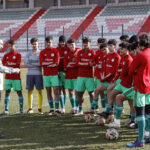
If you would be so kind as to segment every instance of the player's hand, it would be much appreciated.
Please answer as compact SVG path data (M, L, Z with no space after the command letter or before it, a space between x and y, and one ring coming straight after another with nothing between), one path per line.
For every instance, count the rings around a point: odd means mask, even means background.
M20 69L18 68L13 68L12 71L12 73L19 73L20 71Z

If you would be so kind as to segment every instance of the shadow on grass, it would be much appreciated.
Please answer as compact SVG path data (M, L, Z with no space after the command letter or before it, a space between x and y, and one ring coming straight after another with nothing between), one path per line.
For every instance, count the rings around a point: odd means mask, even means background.
M83 117L84 116L76 117L72 116L67 114L67 115L59 117L53 116L49 116L45 115L40 117L37 113L33 115L24 115L20 117L16 116L8 118L0 118L0 132L6 135L6 139L0 139L0 149L6 149L4 150L11 149L51 149L58 150L56 149L77 150L82 149L87 150L98 149L102 150L111 149L124 149L125 143L134 140L136 135L133 133L136 131L123 128L119 129L120 134L120 138L115 141L109 141L105 139L105 135L106 129L105 127L96 126L95 123L85 123Z

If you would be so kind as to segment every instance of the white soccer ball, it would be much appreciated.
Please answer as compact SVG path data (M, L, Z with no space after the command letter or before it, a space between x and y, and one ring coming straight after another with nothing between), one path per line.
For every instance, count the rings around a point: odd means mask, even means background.
M106 139L111 140L117 140L119 136L119 134L117 130L113 128L109 128L108 130L107 128L106 135Z

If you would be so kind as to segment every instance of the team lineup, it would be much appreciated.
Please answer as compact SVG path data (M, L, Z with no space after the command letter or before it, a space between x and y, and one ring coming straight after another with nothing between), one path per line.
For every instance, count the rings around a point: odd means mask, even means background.
M138 137L133 143L127 144L127 147L144 147L144 143L150 143L150 133L147 138L144 138L145 131L150 132L150 55L150 37L144 33L138 36L134 35L129 38L127 35L122 35L120 38L119 48L116 52L117 47L117 43L115 39L108 40L104 38L99 38L97 41L98 50L96 51L92 50L90 46L91 42L90 38L86 36L82 38L82 42L83 48L76 48L76 41L73 39L67 39L63 35L59 37L59 43L57 48L53 48L53 37L49 36L45 38L46 48L40 51L38 47L39 42L37 38L32 38L30 42L32 46L32 50L28 51L24 60L24 64L28 69L26 80L26 88L28 91L28 108L27 113L34 113L32 107L34 86L35 86L38 98L38 110L39 114L43 115L42 104L43 99L42 90L45 86L48 102L50 109L48 115L53 115L60 116L65 114L65 109L68 92L72 109L70 113L75 116L98 114L98 123L102 124L108 127L121 128L120 122L121 116L124 109L124 101L128 101L130 109L130 117L128 120L127 125L131 128L138 128ZM5 79L4 83L5 97L4 101L5 105L5 109L2 115L9 115L9 106L11 89L17 92L20 109L19 108L20 114L26 113L23 110L23 104L24 98L23 98L20 74L21 54L16 51L16 41L10 40L9 43L9 52L4 55L0 63L0 72L5 73ZM83 112L84 92L88 91L90 103L90 109ZM3 78L1 73L0 89L3 90ZM102 112L99 112L99 99L101 102ZM2 47L4 41L0 40L0 50Z

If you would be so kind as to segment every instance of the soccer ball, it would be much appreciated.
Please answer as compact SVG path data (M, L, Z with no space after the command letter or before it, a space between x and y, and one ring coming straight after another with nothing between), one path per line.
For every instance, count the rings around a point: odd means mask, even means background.
M96 125L99 125L104 126L105 122L106 124L106 119L103 117L99 116L96 121Z
M90 114L86 114L84 118L84 119L86 123L90 122L94 120L94 115Z
M118 131L117 130L113 128L109 128L108 130L107 128L106 135L106 139L110 140L114 140L118 139L119 135Z

